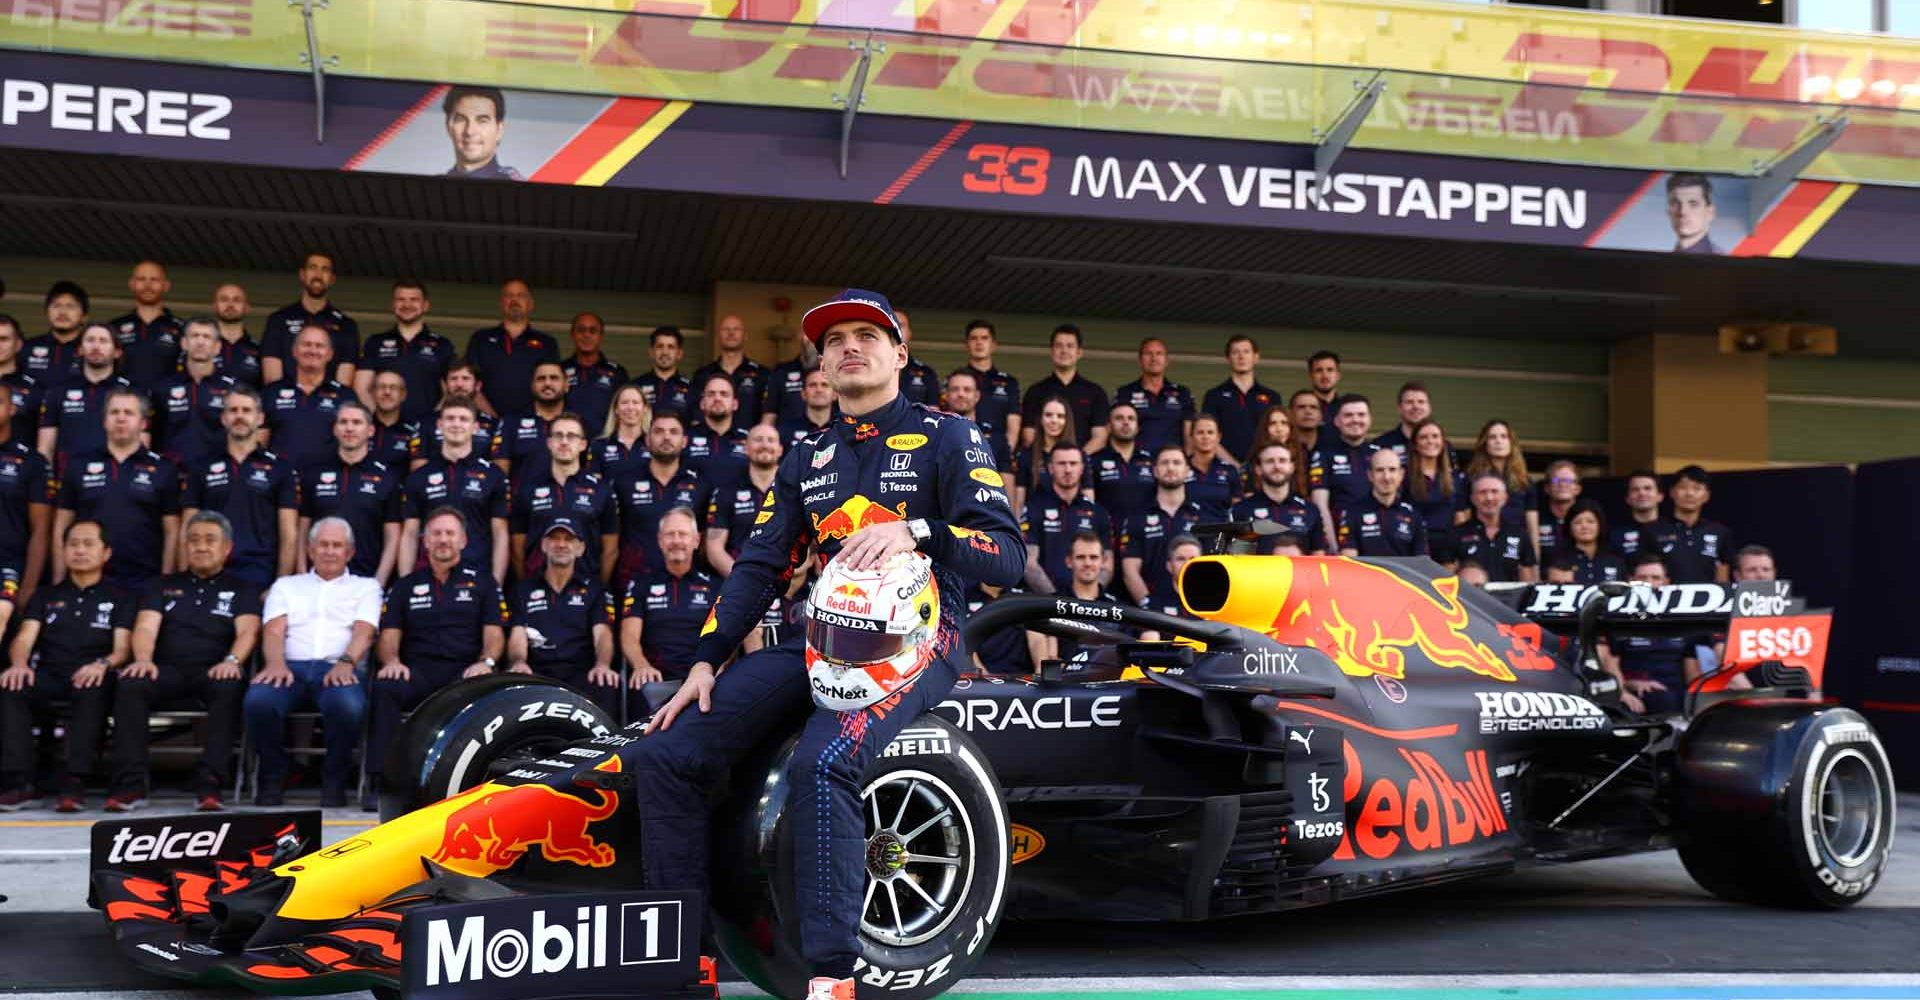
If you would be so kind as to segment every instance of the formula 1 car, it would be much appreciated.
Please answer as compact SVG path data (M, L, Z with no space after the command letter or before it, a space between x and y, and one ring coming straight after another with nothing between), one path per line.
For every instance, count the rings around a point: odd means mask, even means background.
M861 990L914 1000L938 994L969 973L1005 917L1194 921L1286 910L1559 862L1675 847L1700 885L1720 897L1811 908L1846 907L1872 891L1890 851L1896 805L1889 761L1873 728L1855 712L1811 698L1805 673L1776 662L1748 670L1753 691L1694 692L1685 715L1651 719L1621 709L1617 681L1594 658L1598 631L1699 626L1699 615L1607 611L1625 589L1611 584L1534 618L1420 560L1219 555L1188 562L1179 586L1192 620L1110 603L1030 596L1005 596L973 616L970 635L1023 627L1071 639L1081 654L1030 675L974 674L885 748L867 776L869 889L862 926ZM639 886L639 845L626 760L641 728L618 730L581 694L534 677L496 674L434 696L413 715L388 761L382 825L325 850L287 841L204 871L161 875L98 863L92 882L126 957L158 973L287 994L394 988L401 959L394 927L409 906L437 899ZM718 789L712 931L728 961L767 992L791 998L804 992L782 774L791 739L770 733L764 750Z

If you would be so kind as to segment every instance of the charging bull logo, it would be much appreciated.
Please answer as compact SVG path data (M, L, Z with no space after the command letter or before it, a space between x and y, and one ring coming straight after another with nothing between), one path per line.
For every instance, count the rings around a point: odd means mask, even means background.
M431 858L469 876L482 877L514 866L536 845L548 861L607 868L616 861L616 849L591 837L589 827L614 815L618 807L618 793L596 788L597 804L545 785L530 784L504 788L487 784L467 794L471 799L446 815L442 842Z
M901 500L891 508L872 502L863 495L855 494L826 515L810 514L816 540L822 542L833 539L846 539L862 528L877 524L905 521L907 517L906 502Z
M1289 589L1270 635L1282 643L1310 646L1330 656L1347 675L1405 678L1405 649L1416 648L1440 667L1462 669L1504 682L1516 680L1512 666L1494 650L1466 635L1469 613L1458 597L1458 578L1433 580L1432 591L1387 569L1347 559L1294 559Z

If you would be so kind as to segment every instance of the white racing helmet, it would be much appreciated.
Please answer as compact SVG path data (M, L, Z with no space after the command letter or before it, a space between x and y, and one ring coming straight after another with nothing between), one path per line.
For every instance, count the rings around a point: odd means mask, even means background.
M932 660L940 616L938 587L933 576L931 559L917 551L893 555L881 569L851 570L837 557L827 563L814 586L808 612L805 658L813 699L819 706L839 712L863 709L909 687Z

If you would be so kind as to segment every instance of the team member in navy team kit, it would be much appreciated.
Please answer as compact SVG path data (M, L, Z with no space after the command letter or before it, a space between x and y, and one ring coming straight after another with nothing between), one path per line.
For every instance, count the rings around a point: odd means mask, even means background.
M381 615L381 629L376 653L378 665L369 701L369 732L365 755L370 788L362 809L377 809L374 793L388 749L402 717L432 693L464 677L474 677L494 672L504 654L507 608L493 577L462 559L467 545L465 515L450 507L438 507L425 517L426 565L399 577L387 593Z
M1056 591L1062 596L1084 602L1119 604L1119 599L1104 587L1101 580L1107 558L1105 535L1080 530L1068 538L1066 563L1069 567L1067 581ZM1072 660L1084 650L1096 649L1100 647L1082 646L1071 638L1042 635L1036 632L1025 632L1031 659L1038 663L1048 659Z
M154 260L141 260L132 270L127 283L135 302L134 310L108 322L121 348L121 373L138 388L152 390L164 379L174 373L180 356L183 325L165 304L172 286L164 266Z
M905 310L895 309L895 315L899 325L898 332L902 343L910 348L906 366L900 371L900 388L903 395L909 402L937 408L940 402L941 381L933 368L913 356L911 352L913 333L909 316Z
M1484 568L1489 582L1534 582L1538 580L1538 563L1532 540L1527 535L1524 521L1512 517L1507 510L1507 490L1505 480L1497 474L1484 472L1470 480L1473 515L1461 528L1456 539L1456 554L1461 561L1472 560Z
M1610 527L1607 546L1631 564L1637 556L1649 552L1663 556L1672 551L1678 540L1679 525L1660 513L1660 505L1664 499L1658 476L1650 470L1640 469L1630 473L1627 478L1625 502L1630 514L1630 521Z
M1251 463L1254 459L1249 453L1269 408L1281 404L1282 394L1256 380L1260 349L1252 337L1234 334L1225 344L1225 354L1230 374L1226 380L1206 392L1201 403L1202 412L1213 415L1219 421L1223 447L1239 461Z
M23 329L14 317L0 312L0 391L9 397L13 405L11 421L13 438L32 448L37 443L39 418L45 396L45 387L43 381L26 372L21 355L25 342Z
M619 633L620 648L631 665L628 718L638 718L651 710L638 691L645 683L686 678L694 661L694 648L722 587L720 577L696 566L694 559L699 543L699 530L692 511L677 506L665 512L659 521L656 542L662 554L662 567L628 582L621 603Z
M1179 574L1187 562L1200 555L1201 547L1197 537L1184 532L1175 535L1167 540L1161 572L1157 574L1154 586L1145 599L1138 602L1141 608L1172 616L1189 618L1177 589ZM1162 637L1156 632L1150 630L1142 633L1142 638L1150 640Z
M651 370L636 377L633 382L641 388L653 413L674 412L690 419L691 383L677 372L684 353L684 339L680 330L673 326L660 326L651 331L649 351Z
M761 404L769 375L769 369L746 356L745 347L747 332L744 321L738 316L729 314L721 317L715 326L714 335L718 357L694 371L690 384L695 393L699 393L709 377L716 374L725 375L731 380L738 406L733 420L742 427L750 427L760 422Z
M404 514L396 568L400 575L411 574L423 550L426 515L438 509L450 508L464 516L462 561L490 575L496 583L504 580L509 566L510 540L508 526L510 495L508 476L496 465L477 452L474 431L477 411L475 404L462 396L444 399L437 420L442 445L425 463L406 477L402 491Z
M1687 686L1701 674L1694 652L1695 646L1702 643L1700 637L1683 635L1636 635L1616 636L1604 633L1599 637L1602 666L1622 681L1624 703L1633 710L1656 714L1669 714L1681 711ZM1631 580L1660 590L1671 583L1664 560L1656 552L1642 552L1632 559Z
M1424 522L1410 505L1398 499L1404 472L1397 457L1390 449L1379 449L1371 454L1367 471L1370 488L1367 496L1340 509L1336 535L1338 549L1344 556L1422 556L1430 554Z
M1271 443L1262 447L1253 464L1253 489L1230 508L1229 519L1235 521L1266 520L1279 525L1285 533L1295 536L1309 554L1324 551L1325 532L1318 508L1291 490L1294 471L1292 450L1284 443ZM1271 555L1281 536L1265 536L1259 539L1258 552Z
M991 452L996 470L1010 469L1012 461L1008 435L997 432L986 423L978 420L978 408L982 399L983 386L989 380L973 367L962 367L948 375L944 396L945 409L959 416L974 420L980 425L983 438L982 447ZM1015 414L1012 419L1019 420Z
M1675 473L1669 491L1673 509L1672 522L1675 527L1674 546L1665 553L1670 575L1674 583L1726 582L1729 578L1729 561L1734 550L1727 527L1702 516L1702 510L1711 497L1709 475L1701 466L1689 465Z
M373 378L369 416L372 421L368 446L373 457L404 473L411 468L420 437L420 424L415 421L402 420L401 415L407 395L407 389L403 377L395 370L377 373ZM435 414L431 412L424 419L433 419Z
M1155 494L1145 508L1131 516L1120 530L1118 549L1121 556L1122 578L1129 598L1137 602L1144 601L1162 582L1167 582L1165 564L1168 542L1174 536L1191 533L1194 525L1210 520L1205 511L1188 497L1186 484L1191 472L1185 454L1178 444L1163 445L1154 458Z
M47 464L43 456L11 433L12 396L0 391L0 633L4 633L17 604L27 599L39 584L47 558L53 516Z
M827 374L816 366L802 373L803 386L801 396L802 406L796 415L781 417L776 426L784 446L791 447L806 437L825 429L831 424L834 404L833 392Z
M440 435L438 414L449 399L459 397L474 405L475 421L472 445L475 454L491 459L497 456L502 424L498 418L479 408L478 399L483 386L476 369L470 362L462 360L451 364L443 381L441 400L434 412L422 418L417 424L418 434L411 451L411 466L417 470L430 456L440 453L443 441Z
M1625 561L1604 546L1607 535L1604 515L1599 505L1590 500L1580 500L1567 519L1567 542L1558 551L1572 562L1573 582L1588 584L1627 579L1631 573Z
M1093 486L1097 502L1107 511L1117 527L1125 525L1128 520L1152 505L1155 488L1155 455L1151 450L1138 446L1138 414L1131 405L1124 403L1111 408L1109 415L1109 441L1107 447L1090 453L1088 459L1088 478Z
M525 464L513 476L509 520L515 578L524 579L543 570L543 540L551 523L565 517L571 529L587 546L574 562L582 573L603 581L609 578L617 558L618 527L612 484L599 472L586 469L582 460L588 443L584 422L577 414L563 413L552 422L547 451Z
M604 426L615 391L630 380L626 368L603 355L604 321L596 313L584 312L574 316L569 327L569 336L575 352L562 363L567 385L565 408L582 416L591 432L597 437Z
M394 320L393 327L366 340L360 349L352 386L361 401L373 406L376 375L393 371L403 380L405 395L398 417L401 421L414 422L431 412L439 399L442 381L457 352L451 340L432 332L425 321L431 305L426 286L415 279L395 280L391 290L391 310Z
M774 424L777 428L801 419L807 405L802 398L805 372L818 368L819 358L811 344L802 339L800 353L795 357L774 366L767 377L760 403L760 421ZM831 407L831 392L827 403Z
M216 287L212 301L212 309L221 341L217 361L218 369L245 384L258 388L264 385L261 348L248 332L245 323L250 311L250 303L245 289L236 283L225 283Z
M1322 435L1311 456L1308 478L1312 498L1330 529L1338 527L1336 515L1346 507L1363 502L1371 490L1370 457L1380 449L1366 438L1371 422L1370 404L1364 396L1348 395L1337 400L1331 410L1336 431L1336 436Z
M1203 415L1192 422L1188 455L1191 473L1188 489L1189 496L1215 519L1224 519L1230 506L1242 493L1242 471L1240 466L1221 451L1221 436L1218 420L1210 415Z
M128 661L130 632L134 619L134 598L104 578L102 570L114 555L101 524L90 519L65 524L60 552L68 578L37 591L27 603L10 649L10 667L0 674L0 811L12 811L36 802L34 723L39 716L47 733L53 732L55 704L67 701L65 764L55 779L59 813L79 812L84 806L84 786L100 747L113 695L113 674Z
M621 583L661 568L661 557L656 538L660 515L675 507L694 509L705 487L697 473L681 462L685 443L685 420L677 411L654 411L649 429L647 462L635 465L615 481L615 495L621 527L620 556L615 581Z
M222 421L228 434L223 451L187 468L182 491L182 519L188 522L202 508L224 514L235 537L229 572L264 591L278 577L293 574L297 563L298 480L291 464L259 443L260 400L251 390L239 386L228 393Z
M1397 424L1374 440L1376 446L1393 450L1402 459L1403 468L1410 467L1413 437L1421 423L1432 419L1433 410L1430 394L1424 383L1417 381L1407 381L1399 389L1395 400L1399 419Z
M1544 483L1545 502L1538 509L1538 539L1539 551L1544 559L1545 554L1568 545L1567 521L1575 510L1582 488L1577 469L1571 461L1560 458L1547 467Z
M63 454L69 456L99 447L103 439L101 415L106 399L115 391L133 389L132 383L117 373L119 346L110 329L100 324L91 324L83 331L79 339L78 366L50 395L42 412L38 443L40 452L59 469L57 458Z
M615 668L614 606L600 578L579 566L578 558L599 541L569 517L559 516L548 521L538 541L543 558L541 571L516 583L508 609L507 660L511 671L552 677L581 691L615 718L621 718L623 696L619 674Z
M1016 377L995 367L994 356L997 346L997 331L992 323L982 318L968 321L964 331L968 368L979 375L979 400L974 418L984 432L988 432L1003 440L1008 453L1019 443L1022 423L1020 385ZM1004 464L997 467L1005 471Z
M467 344L465 357L473 366L484 387L480 401L503 421L514 415L526 413L532 405L531 388L535 367L541 362L559 362L558 344L551 336L532 327L531 318L536 302L526 281L511 279L502 284L500 292L501 323L475 332Z
M747 465L745 475L734 482L704 490L706 533L702 550L707 563L721 578L730 575L733 564L751 533L760 512L762 499L771 487L785 450L776 429L760 423L748 431L746 443Z
M346 385L329 377L332 346L324 330L316 327L302 330L295 338L294 366L285 378L271 383L261 393L271 443L276 452L296 468L301 468L324 455L329 445L331 425L340 405L356 398Z
M1037 430L1041 407L1048 399L1058 396L1068 401L1078 442L1091 454L1102 450L1107 444L1109 398L1103 387L1078 375L1078 366L1084 352L1081 330L1071 323L1057 326L1050 338L1050 356L1052 372L1029 387L1022 398L1022 421L1021 442L1023 446L1031 441Z
M547 448L547 438L552 422L565 412L566 380L564 370L558 361L543 361L534 366L532 373L532 392L530 408L515 415L502 417L495 458L510 475L518 463L535 464L544 459Z
M263 588L228 572L227 559L234 546L232 527L223 515L210 510L188 518L184 532L184 571L149 582L140 595L130 637L131 660L115 681L111 792L104 806L108 812L128 811L144 803L150 785L148 715L155 708L186 703L206 711L206 737L192 782L202 812L221 808L221 789L228 783L246 683L246 665L259 638Z
M67 526L78 520L100 521L105 527L106 541L115 554L106 571L114 584L137 592L153 576L174 571L180 521L180 474L176 465L141 444L147 399L135 389L123 388L108 394L104 416L105 444L90 451L67 455L67 465L59 480L54 519L54 536L65 538ZM63 547L54 549L54 580L64 579L67 570L62 560Z
M1732 577L1735 581L1771 581L1777 579L1777 569L1774 556L1771 550L1764 545L1750 544L1741 547L1735 555Z
M1166 379L1168 352L1165 342L1156 336L1141 340L1138 350L1140 377L1117 388L1112 395L1112 402L1125 402L1134 407L1139 416L1140 427L1139 440L1142 447L1153 450L1168 442L1185 446L1195 413L1194 401L1187 387Z
M650 427L650 415L645 396L638 386L629 383L614 390L604 429L589 447L590 463L610 481L616 481L637 465L644 465L648 458L647 439Z
M330 517L342 519L349 527L358 543L347 569L357 576L370 577L383 586L394 576L402 521L401 486L407 474L405 466L392 466L371 455L372 416L360 403L346 403L337 412L333 429L334 451L300 472L298 538L307 538L313 524Z
M1323 438L1322 425L1326 418L1327 409L1311 389L1303 389L1295 392L1289 399L1288 407L1292 430L1293 440L1300 444L1302 453L1310 458Z
M232 375L221 372L218 365L219 337L214 322L198 317L186 322L181 338L182 347L181 370L160 380L152 389L153 446L185 469L224 448L225 431L221 424L226 392L243 384Z
M1340 356L1334 351L1322 350L1310 355L1307 362L1310 387L1314 397L1321 403L1324 413L1334 414L1334 405L1341 395L1338 388L1342 377Z
M1082 495L1084 456L1079 446L1070 444L1055 445L1049 457L1051 483L1049 488L1038 490L1029 496L1021 528L1028 544L1025 582L1036 593L1050 593L1065 590L1073 580L1070 559L1072 538L1082 532L1093 532L1101 538L1112 538L1112 526L1109 514L1094 501Z
M334 259L326 253L312 252L305 257L298 273L302 291L299 299L269 316L264 328L260 347L263 383L270 385L290 376L296 365L296 337L311 326L328 334L331 349L325 377L350 386L355 378L354 362L359 353L360 335L356 321L330 303L329 294L336 281Z
M746 471L746 426L736 419L737 399L732 381L724 373L714 373L695 383L699 414L688 420L683 458L686 464L708 482L717 486L736 481Z
M912 720L945 696L968 657L961 634L966 580L1002 587L1017 581L1026 559L1013 514L1003 500L975 500L975 488L1003 483L989 461L965 459L978 425L902 399L898 379L908 357L889 303L875 293L851 289L805 315L802 330L818 345L842 413L833 429L808 439L784 458L772 493L771 520L757 527L724 586L694 651L688 679L658 714L635 763L647 883L662 889L703 889L708 871L705 790L720 772L774 731L805 718L789 777L795 788L802 956L814 967L809 997L851 1000L866 871L859 778L866 765ZM800 635L749 655L715 676L804 559L808 543L852 571L880 570L897 555L918 551L930 558L939 597L932 663L882 711L872 707L843 713L813 707ZM898 470L897 455L922 476L915 492L881 494L878 473ZM837 647L848 636L816 615L808 629L831 629L821 642Z
M80 337L90 312L90 298L86 290L76 283L64 280L53 283L44 297L44 311L49 331L26 341L23 350L22 370L37 380L50 393L71 377L76 364Z

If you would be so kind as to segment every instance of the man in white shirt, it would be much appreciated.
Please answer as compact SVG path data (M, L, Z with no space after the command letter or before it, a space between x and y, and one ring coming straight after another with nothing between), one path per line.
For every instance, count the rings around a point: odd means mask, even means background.
M376 581L346 571L355 547L351 527L342 518L328 517L315 522L308 533L308 572L278 579L267 594L263 614L263 668L255 676L243 702L248 739L258 749L260 762L255 805L281 806L289 756L284 745L284 723L288 714L312 702L323 717L326 748L321 799L323 807L345 807L353 751L360 741L366 701L361 664L375 636L381 609L381 591Z

